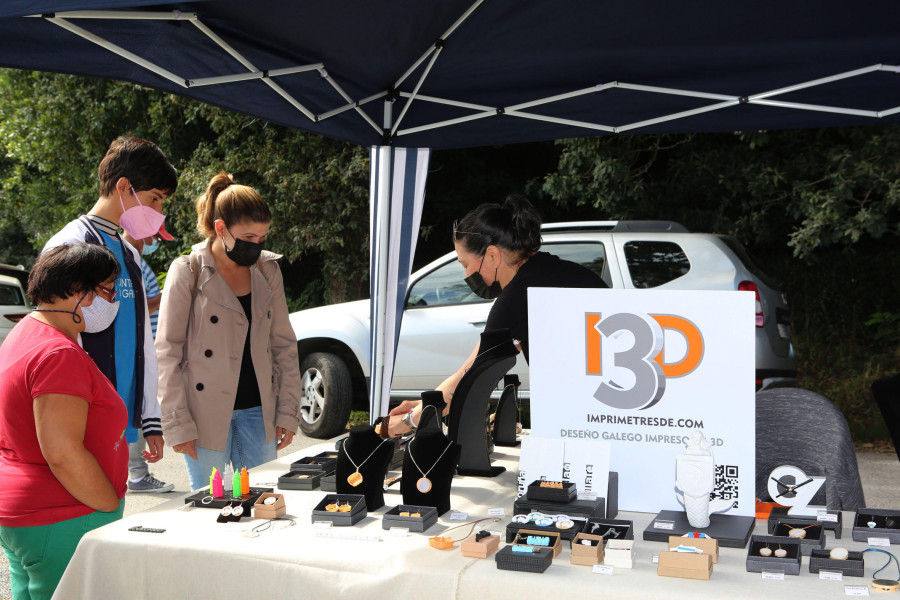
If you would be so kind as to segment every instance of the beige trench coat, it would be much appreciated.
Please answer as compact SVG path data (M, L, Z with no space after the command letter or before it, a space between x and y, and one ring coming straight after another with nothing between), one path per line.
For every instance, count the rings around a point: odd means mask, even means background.
M162 295L156 341L156 348L159 367L159 400L165 441L172 446L195 440L200 447L220 451L225 450L236 393L248 323L239 301L224 279L217 272L214 258L206 242L194 246L190 255L178 257L170 266ZM260 392L267 444L274 439L276 425L296 433L299 420L300 378L296 340L289 320L281 272L277 262L281 255L264 251L256 264L251 267L252 323L249 327L251 354Z

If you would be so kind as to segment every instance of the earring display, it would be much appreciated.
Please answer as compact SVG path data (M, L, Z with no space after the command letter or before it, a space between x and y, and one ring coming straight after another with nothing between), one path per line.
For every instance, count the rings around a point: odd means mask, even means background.
M900 544L900 510L872 508L861 508L856 511L853 521L852 540L868 543L871 538L887 539L891 545ZM871 545L880 545L876 543Z
M785 575L799 575L802 563L801 540L783 536L761 535L752 535L747 548L746 563L746 571L758 573L770 570L783 571Z
M394 527L406 529L411 532L421 532L427 529L436 523L438 516L437 509L433 507L401 504L392 508L385 513L382 519L382 528L388 530Z
M428 476L435 467L441 460L448 450L453 446L452 440L441 453L436 460L427 471L423 471L416 460L413 454L413 445L415 442L415 438L409 443L408 450L409 456L421 476L416 483L416 489L421 493L427 493L431 491L432 487L432 483Z
M785 558L787 555L787 550L783 549L779 544L779 548L774 551L774 555L778 558Z
M328 494L313 508L310 520L314 523L318 521L329 521L335 526L351 526L363 519L369 513L364 495L350 494Z
M526 497L528 501L543 502L550 502L563 504L567 504L577 498L577 488L574 483L566 481L535 480L526 488Z

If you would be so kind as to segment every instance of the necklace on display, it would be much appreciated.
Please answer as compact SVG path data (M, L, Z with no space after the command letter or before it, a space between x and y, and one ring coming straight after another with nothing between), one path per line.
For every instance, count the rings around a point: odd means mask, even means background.
M358 465L354 462L346 447L347 442L345 441L341 446L345 454L355 468L355 472L347 477L347 481L351 486L356 487L360 485L363 481L363 477L359 469L372 457L387 439L382 439L381 441L370 454L369 456Z
M421 493L428 493L432 488L432 483L430 479L428 479L428 475L440 461L449 448L454 444L451 440L447 446L428 470L423 472L417 463L412 453L412 440L408 446L410 458L416 468L422 476L416 483L416 489ZM432 407L434 405L428 405Z

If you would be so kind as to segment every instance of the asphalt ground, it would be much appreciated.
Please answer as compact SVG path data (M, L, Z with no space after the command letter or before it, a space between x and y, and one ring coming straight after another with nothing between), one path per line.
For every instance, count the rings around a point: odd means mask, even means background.
M891 445L883 445L876 451L869 449L857 449L858 464L867 506L871 507L900 509L900 462ZM182 456L172 452L170 447L166 447L164 459L151 466L151 471L158 479L175 485L174 491L166 493L143 493L137 494L129 492L126 496L125 515L137 513L189 492L188 479ZM290 446L279 452L279 456L290 454L325 441L298 434ZM4 555L0 552L0 600L8 600L11 596L9 582L8 564Z

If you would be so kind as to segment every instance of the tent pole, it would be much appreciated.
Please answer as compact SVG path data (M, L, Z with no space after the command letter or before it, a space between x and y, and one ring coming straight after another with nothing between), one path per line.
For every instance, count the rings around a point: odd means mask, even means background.
M371 300L374 311L370 330L373 336L372 345L372 359L370 413L371 424L381 413L384 366L384 341L387 334L385 330L387 285L386 273L388 256L388 239L390 224L390 211L392 160L392 148L389 144L377 147L378 156L378 187L375 191L376 195L375 205L372 209L374 225L370 242L372 249L373 266L370 277L375 277L374 290ZM392 99L386 98L384 102L384 131L390 131L392 116Z

